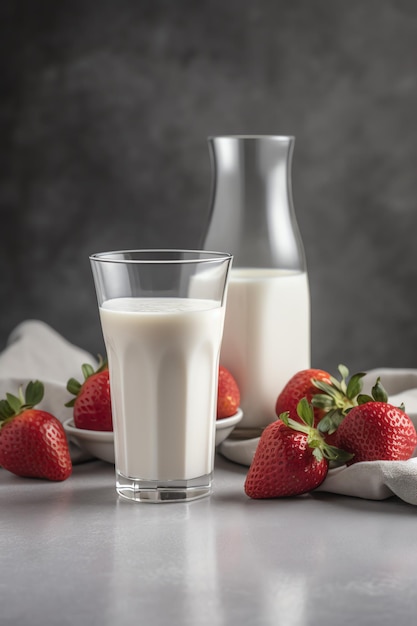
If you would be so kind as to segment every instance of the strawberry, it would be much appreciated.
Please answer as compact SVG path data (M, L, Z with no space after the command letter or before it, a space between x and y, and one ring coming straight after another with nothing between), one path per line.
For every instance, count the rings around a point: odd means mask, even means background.
M38 381L28 382L24 395L20 388L18 397L8 393L6 399L0 400L0 464L9 471L19 476L49 479L53 481L61 481L66 479L72 474L72 464L67 441L64 429L60 421L50 413L34 408L43 398L44 390L43 384Z
M277 398L275 410L278 417L282 412L288 412L291 419L300 422L301 420L297 412L297 405L304 396L310 403L314 394L317 394L319 390L314 381L323 381L329 384L331 383L331 375L324 370L311 368L298 371L287 383ZM325 412L316 407L314 410L315 424L316 425Z
M290 418L288 412L282 413L278 420L268 425L264 430L261 436L245 481L244 490L249 497L257 499L291 496L306 493L318 487L324 480L327 474L330 460L344 461L352 457L328 444L314 426L314 415L313 408L304 397L297 405L297 415L299 422Z
M228 369L223 366L219 366L218 385L217 410L217 419L220 419L232 416L237 412L240 402L240 391L236 381Z
M349 464L365 461L384 460L406 460L411 457L417 444L417 433L411 420L404 411L403 407L399 408L387 403L388 396L378 378L372 390L372 396L358 395L358 405L349 411L337 429L336 434L337 445L355 455Z
M76 428L99 431L113 431L109 375L107 362L100 359L99 368L95 371L91 365L87 364L82 364L82 370L84 377L84 381L82 384L73 378L69 379L67 386L67 391L77 396L65 404L65 406L74 408L73 414L74 422Z

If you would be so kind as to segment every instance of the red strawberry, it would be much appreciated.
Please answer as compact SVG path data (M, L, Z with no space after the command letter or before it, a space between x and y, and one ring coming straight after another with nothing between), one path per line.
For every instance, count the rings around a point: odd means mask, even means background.
M9 471L19 476L27 477L44 478L55 481L62 481L69 477L72 471L72 464L67 441L64 429L60 421L50 413L34 408L43 398L44 390L43 384L38 381L28 383L24 395L20 388L18 397L8 393L6 399L0 401L0 465Z
M279 395L277 399L275 408L277 416L284 412L288 412L291 419L300 422L301 420L297 412L297 406L300 400L305 397L309 403L311 402L313 395L318 393L319 390L312 380L323 381L329 384L331 383L331 375L327 372L323 370L310 368L297 372L287 383ZM314 408L315 426L324 414L320 408Z
M99 431L113 431L109 375L108 367L106 361L100 363L99 368L95 371L91 365L87 364L82 365L82 370L84 377L84 381L82 384L72 377L67 384L67 391L77 396L64 405L68 407L74 407L73 417L76 428Z
M372 390L372 397L363 395L358 398L359 404L346 415L336 431L336 444L345 450L354 454L350 464L362 461L387 460L406 460L411 457L417 444L417 433L411 420L403 410L388 403L386 393L378 379Z
M324 480L328 471L329 460L345 460L351 456L346 457L342 451L328 445L318 431L313 427L314 421L314 415L312 407L304 397L299 403L297 412L298 422L288 417L288 412L280 415L280 419L268 425L263 431L245 481L244 489L246 494L254 499L291 496L306 493L318 487Z
M223 366L219 366L218 385L217 410L217 419L220 419L232 416L237 412L240 402L240 391L236 381L230 372Z

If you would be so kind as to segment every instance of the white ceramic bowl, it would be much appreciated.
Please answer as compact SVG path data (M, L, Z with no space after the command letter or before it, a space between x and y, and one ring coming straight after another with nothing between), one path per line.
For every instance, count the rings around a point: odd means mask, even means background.
M69 419L63 423L66 432L69 440L81 449L88 453L92 456L110 463L114 463L114 437L112 431L96 431L78 428L74 426L73 419Z
M82 429L75 427L72 419L68 419L63 424L69 440L86 452L99 459L114 464L114 437L112 431L97 431ZM239 423L243 416L242 410L239 408L235 415L216 421L216 437L215 442L217 446L229 436L237 424Z
M243 416L242 409L239 408L236 413L232 416L227 418L216 420L216 436L215 441L216 447L226 439L231 433L235 427L241 420Z

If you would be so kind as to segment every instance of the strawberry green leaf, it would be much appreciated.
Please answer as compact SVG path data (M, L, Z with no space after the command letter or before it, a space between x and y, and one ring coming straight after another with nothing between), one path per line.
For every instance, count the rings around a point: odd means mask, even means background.
M21 408L22 404L21 400L17 397L12 394L8 393L6 393L6 399L8 404L12 410L12 414L14 415L18 414Z
M363 383L362 379L365 375L365 373L358 373L353 375L349 381L347 387L346 394L349 399L353 399L362 391Z
M375 384L372 389L372 396L375 401L385 402L385 404L388 400L388 395L380 380L380 378L378 377Z
M326 444L323 450L323 454L327 460L332 461L336 461L340 463L345 463L351 460L354 456L354 454L348 452L342 449Z
M320 421L317 426L318 430L323 433L327 433L331 427L332 423L330 418L328 414L327 413Z
M345 365L341 364L338 365L338 370L343 380L344 380L348 379L349 375L349 370Z
M44 394L44 388L43 383L37 380L35 381L30 381L27 386L25 392L25 404L29 406L33 407L40 403L43 398Z
M342 381L337 380L335 377L331 376L330 379L331 383L330 384L330 388L331 388L333 392L337 393L338 395L346 393L344 387L346 387L346 385L342 386Z
M337 383L336 378L334 384L330 384L324 381L316 380L318 379L313 379L314 386L316 387L327 394L331 397L337 397L339 394L339 389L335 389L335 383Z
M315 458L319 461L321 461L324 457L323 453L321 449L317 447L314 447L312 453Z
M78 395L79 391L80 391L82 386L81 383L74 378L70 378L67 383L66 389L71 393L74 395Z
M345 416L341 411L336 409L328 412L319 422L317 427L320 433L324 433L333 434L337 429L343 420Z
M359 394L357 398L357 402L359 406L360 405L370 402L374 402L374 398L366 394Z
M284 412L279 415L279 419L284 422L288 427L289 423L289 412L287 411L285 412Z
M1 401L0 399L0 421L4 421L13 416L14 416L14 412L7 400L2 399Z
M285 423L285 425L296 431L301 432L310 436L310 432L315 429L313 429L305 422L297 406L297 411L299 416L302 421L297 421L289 417L289 412L285 412L280 414L279 419Z
M82 367L82 372L85 380L89 377L93 375L95 372L94 368L89 364L83 364Z
M299 432L301 432L308 435L310 433L311 427L306 424L303 422L299 422L291 418L287 418L287 420L283 420L286 425L290 427L290 428ZM298 416L302 419L300 415Z
M329 410L333 407L334 403L333 399L328 395L324 394L315 394L311 400L311 404L315 407Z
M299 402L297 406L297 412L300 417L309 427L313 427L314 423L314 414L312 406L308 402L307 398L303 397Z

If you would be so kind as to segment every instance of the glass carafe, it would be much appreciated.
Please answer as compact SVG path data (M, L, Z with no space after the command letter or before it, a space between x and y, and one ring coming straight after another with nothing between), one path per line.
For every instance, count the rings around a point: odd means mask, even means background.
M293 206L291 172L294 138L289 136L218 136L207 139L211 156L213 185L210 215L203 247L208 250L224 250L235 255L228 290L226 316L220 361L235 376L241 391L241 404L244 414L240 427L246 431L253 429L255 433L276 419L275 406L277 397L285 384L296 371L310 367L310 297L304 250Z

